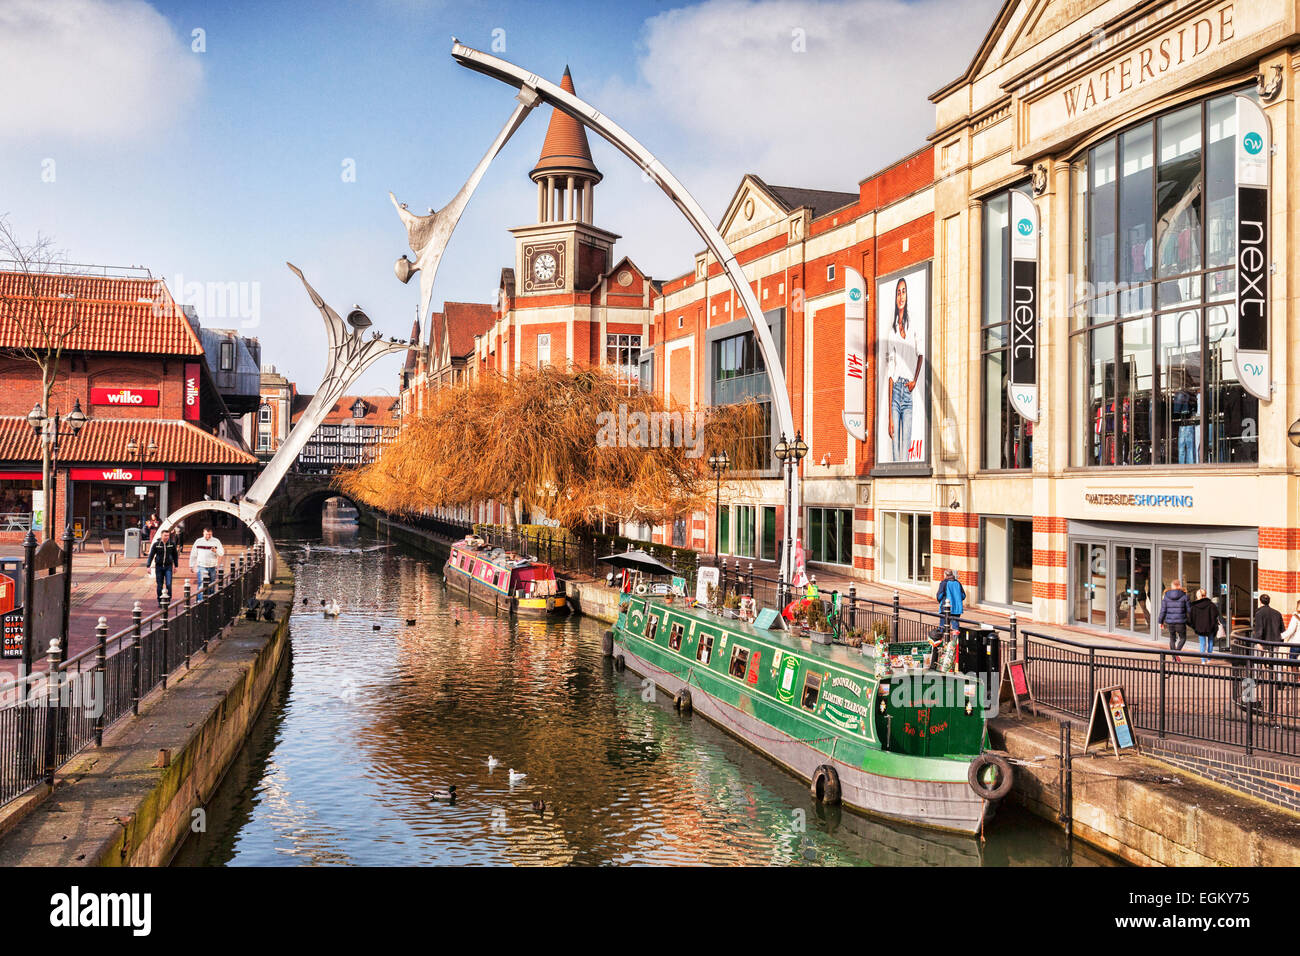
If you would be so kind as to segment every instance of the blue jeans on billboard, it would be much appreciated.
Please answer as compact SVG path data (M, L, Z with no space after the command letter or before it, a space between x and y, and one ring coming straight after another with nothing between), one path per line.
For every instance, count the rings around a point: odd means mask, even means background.
M196 568L196 585L197 597L202 598L205 594L205 586L210 589L215 585L216 567L210 568Z
M911 392L904 381L896 379L893 384L890 413L893 430L892 441L892 460L896 462L904 462L909 460L909 450L911 442L913 405Z
M157 587L156 590L158 601L161 603L164 590L170 596L172 591L173 569L172 565L168 564L160 567L156 565L154 569Z

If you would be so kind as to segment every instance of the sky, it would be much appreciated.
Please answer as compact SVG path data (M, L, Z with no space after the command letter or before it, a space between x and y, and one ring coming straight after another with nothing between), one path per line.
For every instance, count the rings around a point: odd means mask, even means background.
M569 65L578 95L614 119L654 153L717 222L745 172L777 185L855 191L859 180L924 145L936 117L927 95L963 72L1001 5L1000 0L706 0L697 3L389 0L200 3L133 0L0 0L0 210L20 237L49 236L70 262L147 267L181 301L194 303L205 326L235 328L260 340L264 365L274 365L307 392L314 391L325 365L323 327L286 260L297 266L340 313L359 303L386 334L408 337L418 298L418 277L404 287L393 274L393 263L409 251L388 190L419 213L451 200L515 106L511 87L457 65L449 54L452 37L556 81ZM493 301L501 269L513 264L514 240L507 230L536 219L536 188L527 176L538 157L551 110L536 109L493 163L466 210L439 269L432 301ZM622 236L614 249L660 280L687 273L703 243L662 193L612 147L591 133L593 158L605 177L595 194L596 223ZM352 391L395 394L399 360L391 356L370 369Z

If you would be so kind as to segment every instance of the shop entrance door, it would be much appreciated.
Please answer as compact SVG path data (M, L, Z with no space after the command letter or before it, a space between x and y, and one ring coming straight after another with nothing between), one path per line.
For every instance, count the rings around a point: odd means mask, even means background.
M1228 633L1248 633L1252 625L1253 616L1258 606L1257 559L1224 553L1218 554L1210 552L1209 557L1211 568L1211 596L1217 603Z
M1151 605L1151 548L1117 543L1113 547L1115 606L1114 629L1146 637L1152 636L1154 615Z
M1108 616L1110 586L1108 578L1107 546L1104 542L1074 542L1073 621L1105 629L1109 625Z
M90 524L92 529L112 537L121 537L125 529L133 527L142 528L150 515L158 509L158 484L145 485L146 493L143 497L136 494L136 486L128 484L106 483L92 483L90 487Z
M1152 595L1158 609L1160 599L1176 579L1181 581L1182 589L1187 593L1189 600L1195 600L1196 590L1204 586L1202 569L1203 553L1199 551L1164 548L1160 548L1160 583L1159 594Z

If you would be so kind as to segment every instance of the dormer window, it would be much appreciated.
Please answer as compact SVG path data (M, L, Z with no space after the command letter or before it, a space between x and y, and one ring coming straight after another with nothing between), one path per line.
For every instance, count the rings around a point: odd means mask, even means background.
M228 340L220 342L220 355L219 362L221 371L232 371L234 366L234 343Z
M358 399L351 407L352 417L355 419L361 419L365 417L366 411L366 405L362 400Z

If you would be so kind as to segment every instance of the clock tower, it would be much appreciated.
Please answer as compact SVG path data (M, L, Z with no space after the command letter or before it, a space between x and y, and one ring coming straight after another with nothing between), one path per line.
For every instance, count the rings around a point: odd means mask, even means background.
M541 295L570 294L590 290L612 266L613 245L619 236L592 224L594 189L603 177L592 160L585 128L578 120L555 108L552 115L539 160L529 176L538 186L537 223L510 230L517 240L515 294L522 298ZM567 66L560 86L571 94L576 91Z

